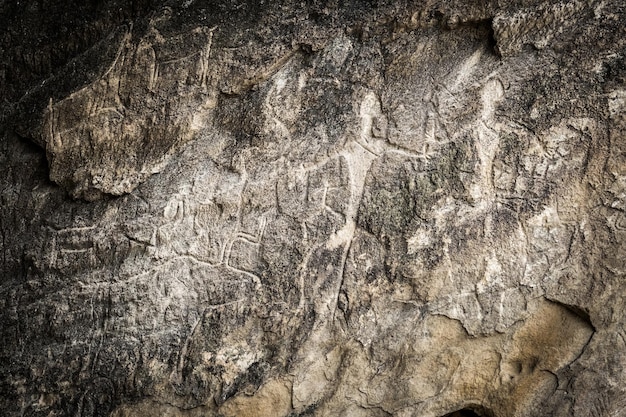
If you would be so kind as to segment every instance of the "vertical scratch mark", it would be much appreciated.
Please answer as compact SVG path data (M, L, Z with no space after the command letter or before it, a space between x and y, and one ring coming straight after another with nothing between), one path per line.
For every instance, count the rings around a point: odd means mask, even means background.
M157 62L155 57L155 62L153 67L153 71L151 79L151 85L150 89L152 90L156 88L157 83L159 76L159 71L160 67L159 62Z
M105 337L108 327L109 318L111 313L112 304L111 293L111 288L109 285L106 303L103 307L103 313L102 324L99 329L100 333L100 337L98 342L98 346L95 351L91 365L91 372L94 373L98 362L99 355L102 349L104 342Z
M335 316L339 302L339 298L341 293L341 288L343 287L345 280L345 272L347 261L348 256L352 245L352 237L344 248L342 255L342 259L340 269L340 276L335 298L331 307L332 314L332 321L335 321Z
M159 74L159 64L157 61L156 54L153 47L150 47L152 57L152 68L149 77L148 89L151 91L154 91L157 81Z
M105 79L111 72L117 69L119 61L122 60L120 67L122 66L125 59L125 55L124 50L128 47L130 39L132 38L132 26L131 26L121 41L117 52L113 62L106 71L100 79Z
M181 349L177 366L175 370L170 377L175 383L182 383L183 375L183 370L189 349L192 341L196 334L196 332L206 313L206 307L202 312L202 313L199 317L195 322Z
M6 241L6 234L4 226L4 216L0 217L0 232L2 236L2 243L3 261L3 265L6 266L7 262L7 258L6 254L7 250Z
M201 50L200 59L200 64L201 74L200 79L201 87L206 90L209 71L209 62L212 45L214 31L217 29L217 25L209 30L209 35L207 45Z
M626 341L625 332L623 331L617 331L617 334L620 338L626 347Z
M57 135L55 124L56 122L56 115L55 108L53 104L53 99L50 97L48 106L49 134L53 148L60 148L62 145L60 135Z

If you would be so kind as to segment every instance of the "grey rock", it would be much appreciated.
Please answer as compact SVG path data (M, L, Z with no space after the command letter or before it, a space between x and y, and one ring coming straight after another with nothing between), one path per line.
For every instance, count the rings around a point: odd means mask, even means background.
M620 1L424 2L207 2L189 1L74 6L40 2L23 10L11 3L0 5L7 30L0 47L7 59L0 67L1 94L0 207L0 407L7 416L425 416L617 416L624 415L626 371L626 153L625 10Z

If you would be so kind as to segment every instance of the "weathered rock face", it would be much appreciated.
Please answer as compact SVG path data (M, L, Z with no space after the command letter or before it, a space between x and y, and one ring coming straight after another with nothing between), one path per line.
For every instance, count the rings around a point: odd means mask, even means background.
M0 289L0 408L9 416L468 416L626 416L626 68L626 10L621 1L427 2L203 2L191 0L180 4L139 2L121 6L115 2L72 8L44 2L23 11L19 3L2 5L6 28L0 79L4 84L0 174L2 266ZM48 45L33 33L17 34L24 23L40 22ZM50 36L54 22L69 35Z

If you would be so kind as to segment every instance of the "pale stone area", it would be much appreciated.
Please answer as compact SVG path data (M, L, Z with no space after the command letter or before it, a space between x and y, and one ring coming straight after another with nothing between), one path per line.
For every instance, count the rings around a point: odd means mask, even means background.
M220 417L444 417L622 416L626 407L626 105L624 9L619 1L381 2L375 7L368 2L192 2L139 5L125 23L110 23L111 15L86 16L103 35L39 83L26 83L37 62L28 49L0 68L0 80L24 78L23 97L2 105L0 161L1 233L0 332L0 407L7 416ZM84 82L72 84L73 67L83 71ZM60 49L72 51L69 40L57 40Z

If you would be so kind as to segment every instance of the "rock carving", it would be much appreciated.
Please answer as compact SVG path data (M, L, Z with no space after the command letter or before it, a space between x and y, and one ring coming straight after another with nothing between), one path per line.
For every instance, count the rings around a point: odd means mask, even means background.
M1 5L0 115L0 407L7 416L356 417L443 417L622 416L626 397L626 279L626 110L624 7L619 0L392 2L246 2L159 1Z

